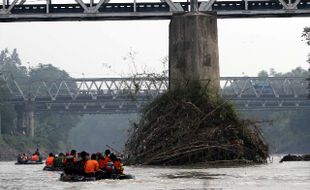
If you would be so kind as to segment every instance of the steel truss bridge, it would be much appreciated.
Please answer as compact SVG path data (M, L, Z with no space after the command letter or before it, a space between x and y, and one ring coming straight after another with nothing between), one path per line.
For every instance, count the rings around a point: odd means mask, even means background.
M235 18L258 17L279 17L306 16L310 16L310 0L218 0L200 1L196 5L184 0L181 2L175 2L171 0L154 0L151 2L137 2L137 0L124 1L123 3L114 3L113 0L87 0L63 0L59 1L47 0L2 0L0 7L0 22L31 21L59 21L102 20L121 20L144 19L170 19L173 13L180 13L187 12L195 6L195 10L204 11L216 11L219 18Z
M70 79L51 81L47 80L33 81L29 81L2 76L2 80L6 81L8 91L11 95L11 98L2 101L10 102L16 106L31 105L33 110L37 112L53 111L62 112L93 113L124 113L137 112L150 101L166 92L168 88L168 80L164 78L88 78ZM307 88L309 83L305 78L293 77L270 77L266 78L250 77L223 77L220 79L221 87L220 94L226 99L232 101L239 110L257 110L280 109L310 109L310 99L308 99L309 90Z

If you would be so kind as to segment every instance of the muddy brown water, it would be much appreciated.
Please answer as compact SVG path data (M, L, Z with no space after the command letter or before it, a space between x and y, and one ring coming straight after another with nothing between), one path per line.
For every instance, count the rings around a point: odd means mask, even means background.
M14 162L0 162L0 189L17 190L21 189L30 190L44 189L53 190L68 189L66 190L85 189L104 190L108 189L133 190L147 189L156 190L185 190L232 189L271 189L275 190L292 189L304 189L310 190L310 162L289 162L279 163L279 157L274 157L273 162L268 164L247 166L212 168L184 168L180 167L176 168L158 167L125 167L125 172L135 176L135 179L127 180L103 180L92 182L77 182L71 183L59 181L60 172L50 172L42 170L43 165L14 165Z

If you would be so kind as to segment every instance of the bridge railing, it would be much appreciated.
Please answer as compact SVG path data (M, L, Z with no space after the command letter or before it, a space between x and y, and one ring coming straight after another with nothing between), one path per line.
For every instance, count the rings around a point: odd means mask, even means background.
M273 98L301 98L306 97L309 92L307 88L309 82L305 78L299 77L268 77L264 78L260 77L221 77L221 83L225 83L221 89L221 94L224 96L230 96L242 98L243 97L266 98L268 97Z
M51 80L46 79L33 81L19 80L7 77L2 77L2 79L6 81L8 90L14 98L18 99L21 101L38 101L41 99L55 101L60 98L65 98L73 100L85 97L89 97L94 100L100 97L111 97L114 99L127 96L145 97L149 96L154 97L163 93L168 89L168 79L164 78L87 78ZM269 98L276 99L285 98L289 99L306 98L309 92L307 88L309 83L305 78L299 77L268 77L264 78L258 77L220 77L221 89L220 94L224 97L234 99L250 98L255 99Z
M109 0L91 0L87 1L83 0L67 1L56 1L48 0L44 1L22 0L5 0L0 2L0 22L17 21L38 21L42 20L47 21L54 20L70 20L105 19L112 20L141 19L166 19L171 17L172 13L183 12L189 11L191 7L189 2L182 0L178 1L168 0L155 0L151 2L135 1L137 0L119 2L115 3ZM279 16L298 16L309 15L310 11L310 2L307 0L297 0L293 1L289 0L235 0L231 1L227 0L211 0L207 1L198 1L198 11L216 11L219 18L246 17L256 17Z

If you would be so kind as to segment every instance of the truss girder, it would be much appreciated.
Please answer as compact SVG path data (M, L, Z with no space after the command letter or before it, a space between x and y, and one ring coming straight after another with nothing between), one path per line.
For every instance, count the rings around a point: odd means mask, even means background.
M11 98L8 100L14 104L22 104L26 102L31 102L35 104L38 111L59 110L80 110L84 111L91 110L97 110L102 111L107 110L138 110L146 103L167 91L168 87L168 80L165 78L93 78L71 79L52 81L45 80L33 81L19 80L5 76L1 76L7 85L7 89L11 94ZM229 100L233 101L237 107L244 109L262 109L279 108L277 109L297 108L301 109L310 108L310 101L307 97L309 93L308 87L309 83L305 78L295 77L270 77L266 78L254 77L222 77L220 81L221 85L220 95Z
M190 9L190 2L180 2L169 0L154 0L154 2L138 2L135 0L133 2L115 3L113 1L105 0L100 0L96 3L89 2L85 3L84 0L75 0L75 5L64 0L61 5L56 1L47 0L35 5L32 0L23 0L18 3L18 0L10 0L8 3L0 4L0 22L33 21L40 21L87 20L117 20L140 19L169 19L173 13L177 13L188 12ZM207 1L198 1L199 11L216 11L219 18L238 18L259 17L310 16L310 4L309 0L234 0L230 1L226 0L211 0Z

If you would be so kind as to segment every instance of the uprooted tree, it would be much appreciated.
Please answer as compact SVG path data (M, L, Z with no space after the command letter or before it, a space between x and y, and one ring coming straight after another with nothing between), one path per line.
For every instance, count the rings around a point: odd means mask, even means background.
M132 124L128 141L126 144L126 151L129 156L129 163L134 164L165 165L178 165L195 163L208 161L231 160L245 160L257 163L261 162L265 162L268 156L268 147L263 140L261 133L256 126L255 122L240 119L234 108L231 104L209 89L201 84L198 80L191 80L185 86L175 87L156 99L142 110L140 121Z

